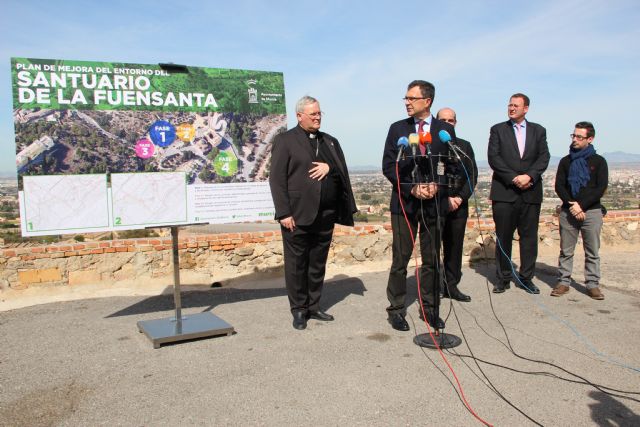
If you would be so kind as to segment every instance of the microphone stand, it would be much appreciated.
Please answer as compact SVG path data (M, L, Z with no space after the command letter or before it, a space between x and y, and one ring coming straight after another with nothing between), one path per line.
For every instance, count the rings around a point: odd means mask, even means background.
M461 339L454 335L442 332L435 327L439 319L440 295L440 288L443 281L443 267L440 263L441 243L441 238L442 234L439 197L439 190L434 197L434 201L436 210L436 223L435 232L433 236L435 249L433 255L435 259L435 268L436 282L432 288L432 297L435 305L425 314L429 323L432 320L434 324L429 324L434 330L434 334L429 333L419 334L415 336L413 340L417 346L434 349L443 348L451 348L456 347L462 343ZM440 184L434 172L432 155L429 142L427 145L427 160L429 165L431 180L437 186ZM433 319L429 319L429 314L432 314ZM423 217L422 219L426 227L426 222Z
M414 163L414 167L411 174L412 178L412 183L413 185L418 184L420 179L419 176L419 171L418 162L416 159L417 155L416 152L416 148L415 144L410 144L411 149L412 153L412 158ZM417 179L416 175L418 175Z

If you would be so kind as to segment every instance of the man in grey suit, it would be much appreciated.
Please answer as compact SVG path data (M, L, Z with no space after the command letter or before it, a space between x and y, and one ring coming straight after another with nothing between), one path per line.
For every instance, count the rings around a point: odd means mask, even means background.
M520 265L519 274L513 278L517 286L522 288L529 293L538 294L540 291L532 281L538 249L538 227L541 205L543 197L542 175L547 168L550 159L545 128L538 124L524 120L530 105L529 98L520 92L511 96L508 108L509 120L495 125L491 128L488 149L488 160L493 172L490 194L497 239L496 250L496 266L497 282L493 288L493 293L501 293L510 287L509 283L512 278L511 254L514 231L519 230Z
M353 214L357 211L343 152L338 141L330 135L320 131L322 114L318 100L307 95L298 101L296 108L297 126L276 137L273 143L269 181L275 208L275 217L280 223L283 240L285 279L295 329L305 329L309 318L325 321L332 321L334 317L322 311L319 306L325 273L326 262L335 223L353 226Z

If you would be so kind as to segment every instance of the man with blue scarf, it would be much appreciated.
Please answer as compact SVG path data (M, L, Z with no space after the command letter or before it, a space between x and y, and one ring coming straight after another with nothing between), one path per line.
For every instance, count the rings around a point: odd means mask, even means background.
M595 135L594 126L589 122L580 122L575 125L574 133L570 135L572 141L569 154L560 161L557 171L555 186L555 190L563 203L559 218L561 245L558 267L558 283L551 293L551 296L560 296L569 293L575 248L579 233L582 237L585 256L585 283L589 297L602 301L604 297L599 287L600 277L600 259L599 255L600 237L603 221L603 208L600 201L607 188L608 182L608 168L606 160L596 152L592 145Z

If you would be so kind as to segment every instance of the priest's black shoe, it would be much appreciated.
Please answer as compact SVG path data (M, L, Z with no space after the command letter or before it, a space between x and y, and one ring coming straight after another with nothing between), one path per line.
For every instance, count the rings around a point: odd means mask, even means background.
M327 313L320 311L310 311L309 314L309 318L312 319L323 321L331 321L335 320L333 316Z
M505 290L510 288L510 284L509 281L501 281L494 285L493 293L501 293L505 292Z
M302 330L306 329L307 325L307 314L303 311L296 311L292 313L293 315L293 322L292 324L294 328L298 330Z
M448 289L450 290L444 292L443 297L446 298L450 298L458 301L465 302L469 302L471 301L471 297L463 293L456 287L452 287L452 289Z
M517 287L524 289L527 293L534 294L539 294L540 292L539 288L530 280L526 279L520 279L521 283L517 283Z
M404 315L397 313L393 314L389 314L388 319L388 321L391 325L393 329L401 331L409 331L410 329L409 325L405 319Z

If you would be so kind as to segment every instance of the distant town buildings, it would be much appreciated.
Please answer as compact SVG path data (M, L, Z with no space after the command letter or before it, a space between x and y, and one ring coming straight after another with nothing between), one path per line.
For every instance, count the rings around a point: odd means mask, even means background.
M357 217L358 221L381 222L389 221L389 201L391 185L380 171L350 171L351 179L359 211ZM609 187L602 202L606 208L611 210L640 209L640 164L615 163L610 165L609 176ZM8 242L20 242L25 245L30 239L20 240L19 232L20 224L18 213L18 184L16 178L2 178L0 182L0 221L1 226L0 238ZM491 209L488 197L490 185L491 170L486 167L480 167L476 198L470 202L470 211L474 216L477 205L480 216L491 219ZM560 201L554 193L555 167L551 167L543 176L545 192L545 197L542 209L545 213L553 213ZM28 148L33 149L29 153L42 155L44 148L50 146L53 141L49 137L33 142ZM196 158L184 163L182 169L187 170L200 158ZM104 234L87 233L86 238L90 240L100 238ZM34 242L39 239L31 238ZM265 143L262 147L269 147Z

